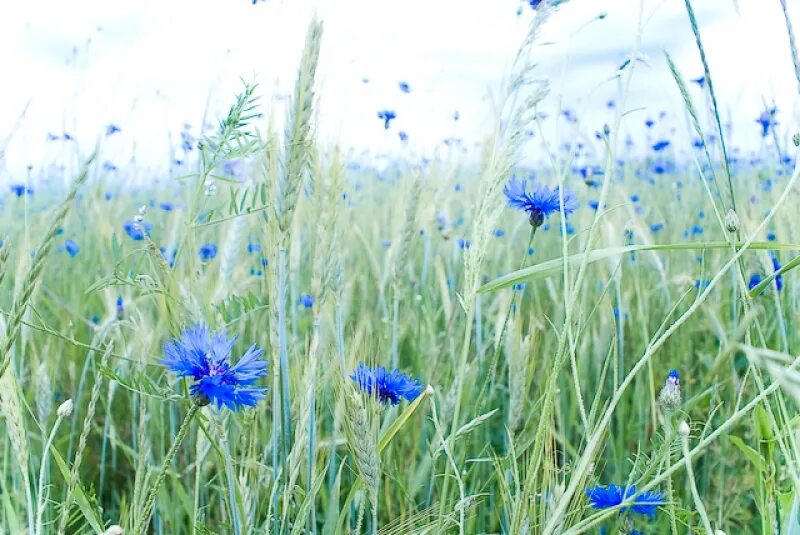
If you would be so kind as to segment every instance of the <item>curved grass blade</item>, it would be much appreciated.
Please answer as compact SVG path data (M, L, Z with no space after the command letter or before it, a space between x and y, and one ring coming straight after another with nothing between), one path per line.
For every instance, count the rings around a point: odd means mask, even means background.
M619 246L593 250L588 253L588 263L594 262L623 254L641 251L665 251L719 249L730 249L731 243L724 241L716 241L712 242L645 245ZM562 273L564 262L562 258L557 258L515 271L500 277L480 287L479 293L493 291L508 287L524 280L536 280L545 278ZM771 242L751 242L749 248L755 250L800 250L800 245ZM571 266L578 266L583 260L585 253L577 253L567 257L566 262ZM733 244L738 247L745 245L741 242Z

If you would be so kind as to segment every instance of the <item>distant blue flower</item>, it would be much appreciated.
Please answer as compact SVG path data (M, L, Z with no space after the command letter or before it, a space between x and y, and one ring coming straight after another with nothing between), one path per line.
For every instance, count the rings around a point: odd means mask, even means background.
M314 297L308 294L302 294L299 299L302 306L307 309L311 309L313 307L314 301Z
M645 120L645 125L647 128L651 128L654 126L655 122L654 120L647 118L649 119Z
M52 133L48 133L47 136L47 140L50 141L55 141L60 139L60 137L59 136Z
M119 295L116 302L116 315L118 320L121 321L124 317L124 311L125 311L123 298Z
M199 324L184 330L181 337L172 340L164 345L165 358L159 361L180 377L191 377L196 382L190 386L190 391L200 404L215 403L219 409L224 405L231 410L235 411L246 406L255 406L257 402L265 397L266 388L254 386L260 378L267 375L267 362L261 359L263 351L253 344L235 364L231 364L231 355L235 338L228 338L224 332L210 332L206 326Z
M173 211L175 207L173 203L167 202L163 202L159 204L159 208L164 211L168 212Z
M471 246L471 241L469 240L462 239L458 239L457 242L458 247L463 250L469 249Z
M106 128L106 135L109 136L114 134L115 133L121 132L121 130L117 125L113 124L109 124Z
M135 241L140 241L144 240L145 236L150 234L153 225L148 222L144 221L138 223L130 220L126 220L123 225L124 230L129 237Z
M34 192L31 188L27 188L24 184L13 184L8 187L17 197L21 197L26 194L30 195Z
M774 272L778 272L782 267L776 255L772 253L770 256L773 267ZM777 292L783 290L783 282L782 275L776 275L774 279L775 284Z
M406 82L401 80L398 84L399 87L402 92L407 94L410 93L410 85Z
M696 78L690 81L696 84L700 87L704 87L705 83L705 76L703 76Z
M264 267L268 267L269 263L268 259L266 258L262 258L261 261L261 265Z
M105 161L103 164L103 170L111 172L117 171L119 169L113 163L109 161Z
M78 243L71 239L67 239L64 243L62 250L67 253L71 257L75 257L79 253L80 249Z
M504 236L505 234L504 230L502 229L495 229L494 233L494 236L499 238Z
M259 243L253 242L249 243L248 242L247 249L248 253L252 253L250 254L256 253L261 251L261 247Z
M618 506L626 499L636 494L636 486L623 487L615 485L611 485L607 487L598 486L586 489L586 494L592 507L596 509L601 509L612 508ZM657 507L666 503L662 493L653 491L646 491L635 498L632 505L620 508L620 511L625 511L632 510L634 513L651 517L655 515Z
M769 241L776 241L776 234L771 232L766 234L766 239Z
M653 151L659 152L663 150L670 145L670 142L666 140L658 140L652 147Z
M748 284L748 289L751 290L761 283L762 279L762 276L758 273L753 273L750 278Z
M215 258L217 254L217 245L210 243L206 243L200 247L198 254L201 260L204 261L211 260Z
M515 291L522 291L525 289L526 285L526 283L522 282L521 283L517 283L512 286L512 289Z
M58 229L57 227L55 234L57 235L61 235L65 232L64 231L63 227L59 227Z
M398 370L389 371L381 366L372 368L360 363L350 377L365 394L374 395L381 403L395 405L399 404L402 398L412 401L422 393L424 385Z
M532 226L537 227L541 226L546 217L561 210L559 185L551 189L544 185L534 184L534 188L531 192L526 189L526 181L512 177L505 187L504 192L507 198L509 206L523 211L527 213ZM572 213L578 206L576 199L572 193L566 190L563 193L564 215Z
M770 131L770 128L778 124L775 118L777 111L777 107L773 107L769 109L762 112L756 121L761 127L761 137L767 137Z
M401 142L405 142L408 141L408 134L404 131L400 131L398 134L399 138Z
M378 118L383 120L385 129L389 129L390 125L390 122L396 118L396 113L391 110L382 110L377 113Z
M599 208L599 201L595 200L589 200L587 204L591 209L596 210Z
M173 249L171 251L166 249L166 248L161 246L160 251L164 260L170 268L174 267L175 262L176 258L177 250Z
M654 223L650 225L650 228L651 232L656 233L664 229L664 224L662 223Z
M703 233L704 231L703 227L702 227L698 225L693 225L691 229L691 234L694 235L698 235Z

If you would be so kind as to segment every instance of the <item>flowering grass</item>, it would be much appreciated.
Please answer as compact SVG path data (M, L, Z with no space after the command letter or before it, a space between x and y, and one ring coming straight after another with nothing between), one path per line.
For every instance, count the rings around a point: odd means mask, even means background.
M314 141L316 59L324 40L321 23L311 22L284 135L264 121L257 87L247 83L216 131L198 138L183 131L170 185L127 186L124 177L138 170L104 165L101 146L69 188L15 182L0 195L0 430L0 533L234 533L460 533L798 533L800 454L796 434L800 382L797 322L800 294L793 269L800 264L800 230L793 209L798 197L797 147L776 135L778 109L755 112L766 141L751 158L727 158L715 109L694 113L711 85L711 71L689 91L670 58L660 66L673 72L686 108L650 124L634 124L624 115L627 83L636 71L636 60L621 69L616 121L595 136L596 146L553 151L550 166L527 167L525 153L543 148L528 142L525 133L547 119L535 109L548 92L528 58L550 13L547 2L531 2L538 12L503 92L506 99L477 164L442 161L379 170ZM687 110L700 142L678 148L679 139L640 139L645 156L630 157L621 132L680 125ZM376 131L393 127L394 111L379 110ZM123 126L109 125L105 135L122 135ZM576 152L593 163L577 165Z

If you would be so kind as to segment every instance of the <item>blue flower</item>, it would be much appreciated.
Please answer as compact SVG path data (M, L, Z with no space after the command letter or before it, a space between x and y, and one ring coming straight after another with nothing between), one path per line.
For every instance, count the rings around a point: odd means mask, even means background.
M79 253L80 249L79 245L75 241L71 239L67 239L64 244L61 250L67 253L71 257L75 257Z
M623 487L611 484L607 487L598 486L586 489L586 494L592 507L596 509L603 509L617 507L625 500L636 494L636 486ZM655 516L657 507L666 503L662 493L651 491L645 491L633 500L632 505L620 508L620 511L626 511L631 510L637 514L651 516Z
M400 89L403 93L410 93L410 85L406 82L401 80L398 84Z
M148 222L144 221L138 223L130 220L126 220L123 225L123 229L130 238L135 241L140 241L144 240L145 236L150 234L153 225Z
M261 251L261 247L259 243L255 242L252 242L248 243L247 248L248 253L252 253L250 254L256 253Z
M384 125L385 129L389 129L390 125L390 121L394 120L396 117L396 113L391 110L382 110L377 113L378 118L384 120Z
M210 260L215 258L217 254L217 245L210 243L206 243L200 247L198 254L201 260L204 261Z
M124 317L124 302L122 297L118 296L116 303L116 311L117 319L121 321Z
M559 185L551 189L544 185L534 184L534 189L529 192L526 188L526 181L512 177L505 187L504 192L507 198L509 206L523 211L528 214L531 225L538 228L543 223L545 218L552 214L561 210L560 197L560 190ZM573 193L565 190L563 194L563 214L567 215L573 212L578 205Z
M173 211L175 207L173 203L167 202L163 202L159 204L159 208L164 211L168 212Z
M205 325L199 324L184 330L180 338L173 339L164 345L165 358L159 361L180 377L191 377L195 382L190 388L191 394L202 404L213 402L220 409L223 405L234 411L246 406L255 406L265 395L266 388L254 386L259 379L267 374L267 361L260 359L264 352L254 344L246 352L235 364L231 364L231 355L235 338L228 338L224 332L211 333Z
M408 140L408 136L406 132L404 131L400 131L398 135L399 138L401 142L405 142Z
M775 253L770 255L774 271L778 272L782 267ZM783 290L783 282L782 275L776 275L774 279L775 284L777 292Z
M109 161L105 161L103 164L103 170L111 172L117 171L119 169L113 163Z
M30 195L34 192L31 188L27 188L24 184L10 184L10 189L17 197L21 197L26 194Z
M375 395L381 403L395 405L399 404L402 398L412 401L420 395L424 388L423 384L398 370L389 371L381 366L372 368L360 363L350 377L365 394Z
M769 109L762 112L756 121L761 127L761 137L767 137L770 131L770 128L778 124L775 118L777 111L777 107L773 107Z
M663 150L670 145L670 142L666 140L659 140L651 147L654 151L658 152Z
M751 290L761 283L762 279L762 276L758 273L753 273L750 278L748 284L748 289Z
M109 124L106 128L106 135L109 136L114 134L115 133L121 132L121 130L117 125L113 124Z
M314 297L308 294L304 294L300 296L299 300L302 305L304 308L309 309L313 307L314 301Z

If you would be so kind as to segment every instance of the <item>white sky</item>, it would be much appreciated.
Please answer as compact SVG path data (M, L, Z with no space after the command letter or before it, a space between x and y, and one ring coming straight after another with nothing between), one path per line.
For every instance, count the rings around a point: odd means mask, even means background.
M21 177L27 164L39 167L64 157L64 144L46 142L47 133L70 132L86 151L109 123L118 124L124 131L106 142L105 157L122 166L134 153L139 162L167 164L169 135L176 145L183 122L192 124L196 135L207 102L213 123L230 105L243 77L259 81L266 106L282 117L282 103L272 97L291 92L309 18L316 12L325 23L320 68L320 141L360 152L434 155L442 139L453 135L464 138L469 147L489 129L490 95L496 92L532 16L530 8L516 0L265 0L253 6L249 0L75 0L39 0L9 4L0 23L0 71L5 75L0 90L0 140L6 136L28 101L28 112L7 150L4 182ZM762 108L762 99L778 103L781 130L797 128L798 95L789 53L788 40L778 0L694 0L720 103L736 126L735 141L753 147L758 141L756 118ZM588 137L610 119L604 103L617 92L612 76L635 44L639 0L572 0L558 9L546 27L538 74L551 78L553 91L544 107L552 112L562 103L582 119L581 131ZM682 0L644 0L647 21L642 46L650 61L635 76L629 108L645 108L628 116L636 132L646 117L657 118L660 110L683 110L662 54L668 50L687 79L700 76L702 72ZM387 134L375 113L384 107L396 110L398 117ZM789 1L796 33L800 31L800 3ZM685 131L682 112L677 111L669 124ZM406 130L411 140L404 149L396 133ZM398 81L408 81L412 93L400 93ZM455 125L451 117L457 109L462 119ZM702 93L692 89L699 105ZM655 135L667 135L666 125ZM604 11L605 19L591 21Z

